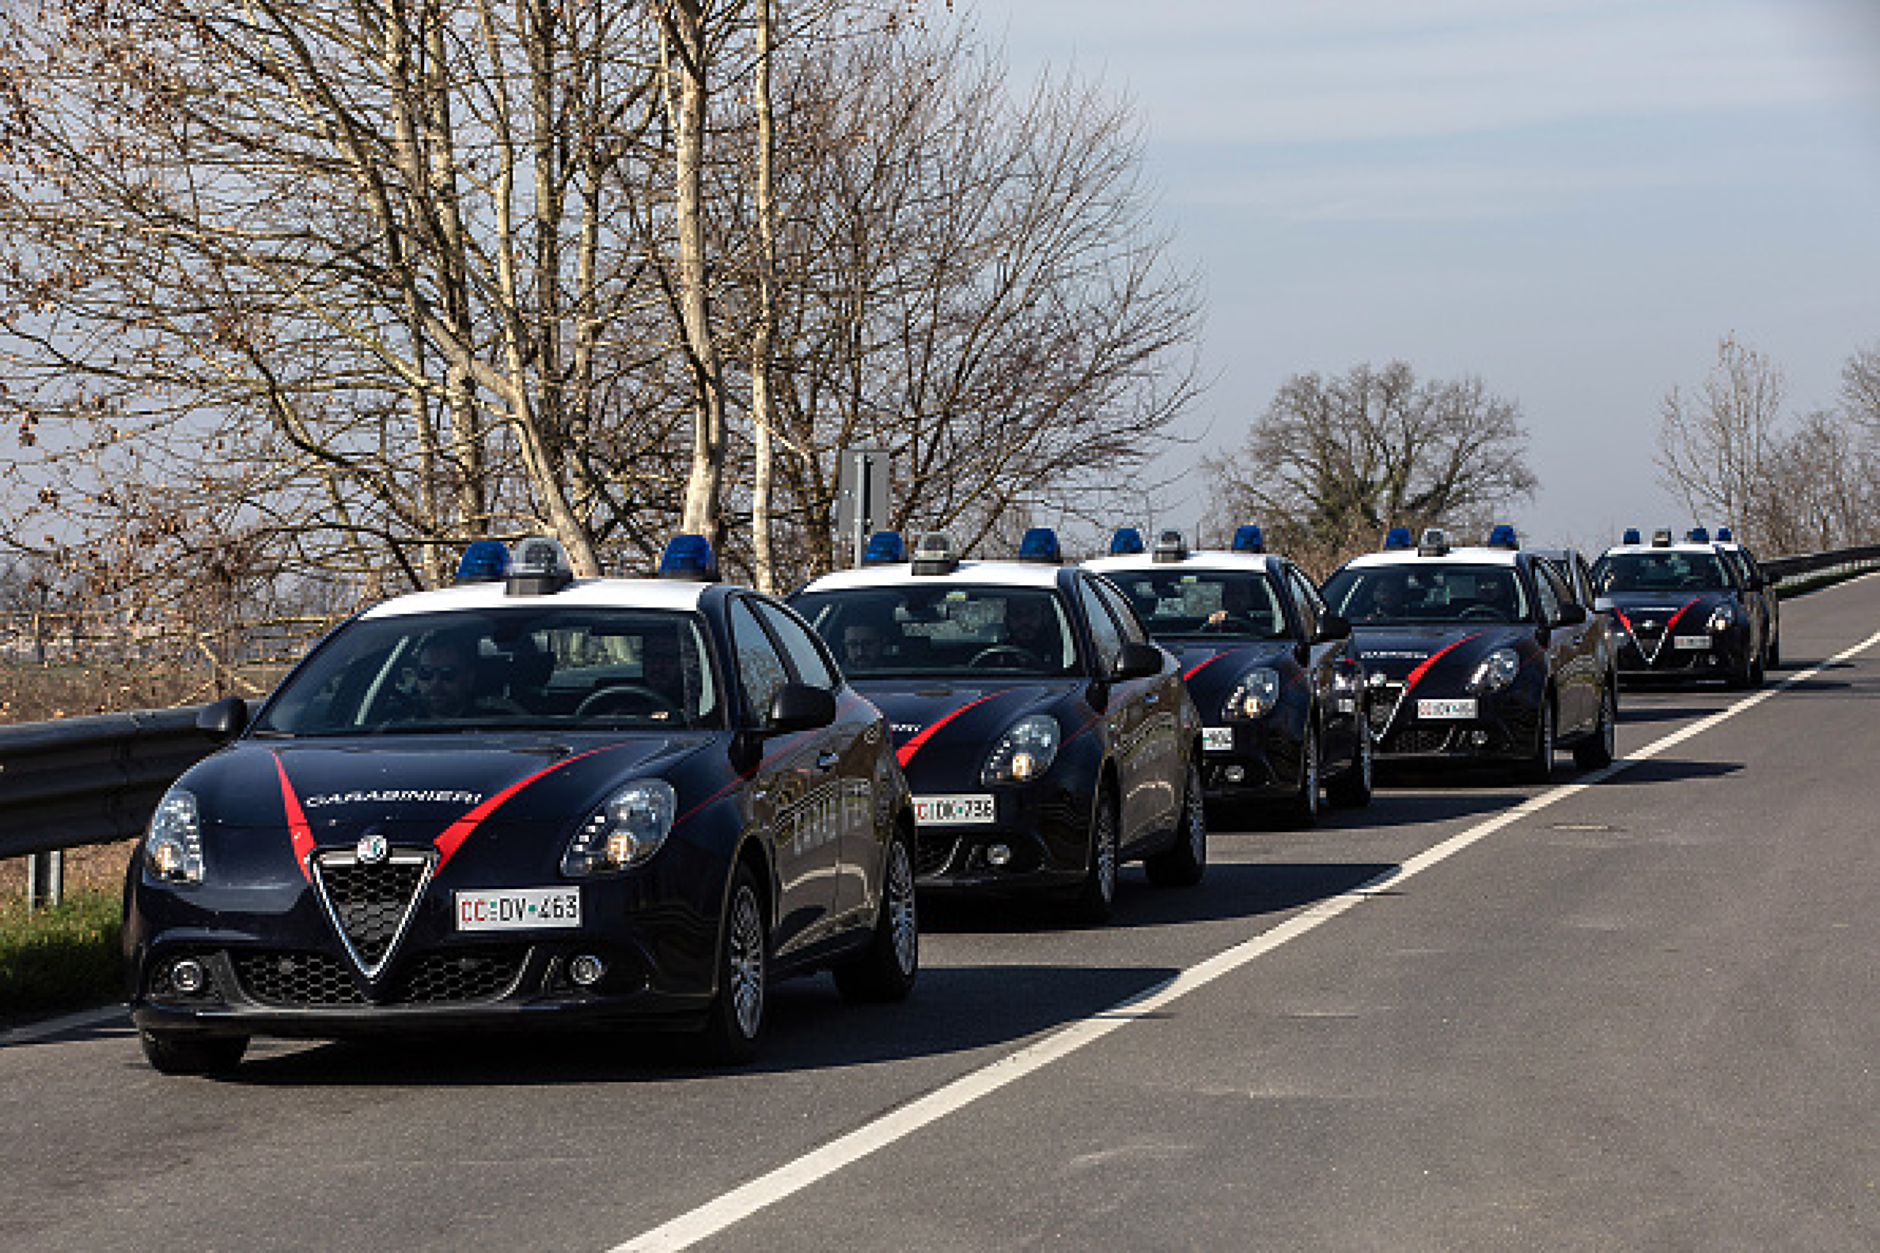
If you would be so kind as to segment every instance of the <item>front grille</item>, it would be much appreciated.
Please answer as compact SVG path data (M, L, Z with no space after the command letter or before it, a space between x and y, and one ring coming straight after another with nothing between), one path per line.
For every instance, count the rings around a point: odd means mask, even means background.
M1446 726L1412 725L1403 728L1390 736L1384 750L1390 753L1413 754L1441 753L1447 748L1453 728Z
M942 872L951 859L959 837L952 835L921 833L917 835L916 846L915 871L917 876L930 876Z
M1368 704L1368 715L1374 736L1381 737L1389 725L1403 693L1404 685L1400 683L1387 683L1371 689Z
M362 970L369 976L375 975L389 954L430 874L432 862L427 854L394 853L382 862L365 865L351 852L331 852L314 859L316 883L332 917Z
M341 962L321 954L262 951L238 953L233 960L236 972L249 997L266 1004L289 1007L363 1005L365 1000L358 990L350 973Z
M510 950L473 950L431 953L418 957L402 981L396 1000L412 1003L457 1003L495 1000L511 989L520 975L527 956L527 949Z

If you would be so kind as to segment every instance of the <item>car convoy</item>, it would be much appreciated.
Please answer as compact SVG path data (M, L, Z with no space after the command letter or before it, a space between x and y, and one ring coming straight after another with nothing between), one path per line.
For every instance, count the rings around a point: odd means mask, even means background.
M694 1032L708 1058L735 1064L758 1052L773 981L828 969L849 1000L898 1001L917 981L921 895L985 896L1018 907L1054 900L1090 924L1111 915L1121 865L1139 859L1152 883L1186 887L1205 877L1209 816L1314 823L1322 805L1367 805L1377 763L1502 762L1522 781L1545 781L1562 747L1586 770L1612 761L1620 679L1714 677L1753 686L1778 659L1779 619L1769 578L1730 534L1628 536L1589 565L1574 549L1526 549L1502 526L1480 547L1393 529L1382 550L1346 561L1319 586L1244 526L1228 552L1190 550L1179 532L1118 531L1106 558L1068 564L1050 530L1028 531L1015 561L964 560L945 535L876 535L860 568L819 577L782 602L720 581L709 544L678 536L652 578L575 579L555 540L471 544L452 587L388 599L322 638L252 716L239 699L207 706L199 724L223 746L181 776L159 804L127 870L124 938L131 1013L150 1064L169 1074L232 1069L255 1034L306 1038L587 1024Z

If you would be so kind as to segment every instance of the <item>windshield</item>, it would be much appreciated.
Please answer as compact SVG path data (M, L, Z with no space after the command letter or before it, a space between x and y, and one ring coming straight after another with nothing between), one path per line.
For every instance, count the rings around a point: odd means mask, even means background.
M1592 573L1596 594L1638 592L1678 592L1727 589L1732 584L1715 552L1649 551L1607 553L1597 562Z
M1322 591L1332 611L1356 624L1406 624L1526 621L1530 616L1526 596L1515 570L1508 566L1405 564L1342 569L1330 578Z
M946 584L865 587L802 594L790 602L830 644L849 676L944 675L991 671L1041 677L1079 673L1078 654L1065 610L1055 594L1046 589Z
M719 690L699 622L687 613L599 608L506 608L354 620L331 637L289 678L255 730L260 735L322 736L491 729L662 729L716 726L721 722Z
M1290 637L1285 615L1270 580L1262 573L1221 570L1161 570L1107 570L1104 574L1124 592L1155 639L1268 640Z

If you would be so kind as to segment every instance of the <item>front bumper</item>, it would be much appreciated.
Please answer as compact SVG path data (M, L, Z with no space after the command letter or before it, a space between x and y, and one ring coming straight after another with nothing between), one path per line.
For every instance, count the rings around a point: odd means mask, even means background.
M1724 632L1681 635L1666 639L1662 634L1642 638L1626 632L1617 637L1616 660L1619 673L1628 678L1656 676L1688 678L1724 678L1745 668L1750 646L1749 633L1746 628L1736 627ZM1679 647L1679 639L1691 641L1705 640L1704 647Z
M994 821L981 823L918 824L916 836L916 884L923 891L969 894L1019 893L1077 885L1087 869L1094 788L1069 787L1046 778L1033 783L985 788L993 799Z
M1539 724L1540 706L1538 699L1524 699L1518 690L1469 697L1477 702L1475 717L1420 718L1415 702L1429 698L1419 689L1406 703L1402 683L1388 683L1372 688L1368 712L1373 733L1375 759L1380 762L1430 760L1520 760L1531 754Z
M1289 732L1283 718L1272 716L1208 727L1204 732L1204 750L1201 765L1204 796L1209 803L1230 803L1288 797L1296 790L1303 750L1300 734Z

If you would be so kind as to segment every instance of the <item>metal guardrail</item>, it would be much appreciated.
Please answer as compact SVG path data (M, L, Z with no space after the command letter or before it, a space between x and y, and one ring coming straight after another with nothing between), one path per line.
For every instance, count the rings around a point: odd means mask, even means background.
M167 787L186 769L217 747L196 725L199 707L94 715L49 722L0 727L0 858L130 839L140 833Z
M1806 575L1852 572L1880 568L1880 545L1870 545L1796 556L1773 558L1759 563L1777 584Z

